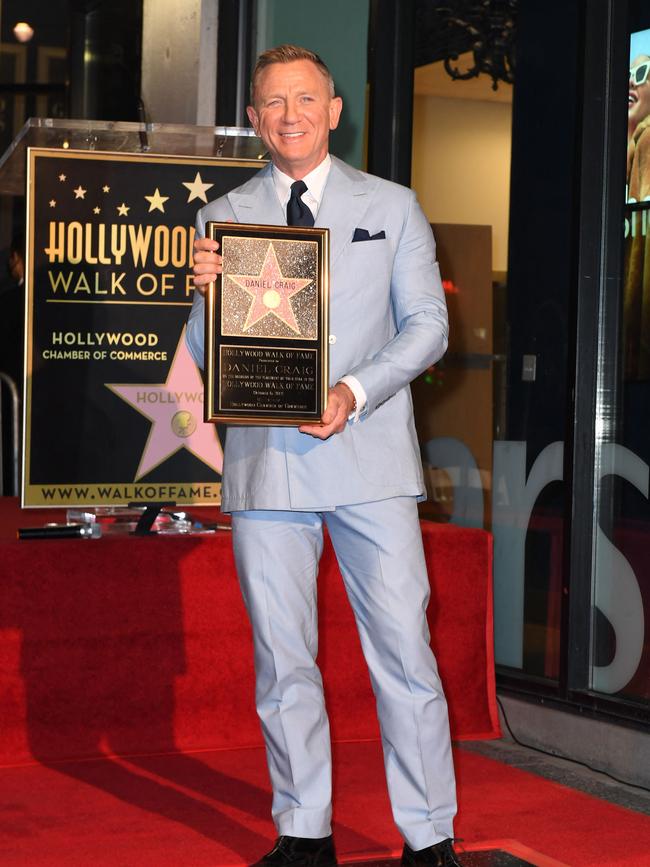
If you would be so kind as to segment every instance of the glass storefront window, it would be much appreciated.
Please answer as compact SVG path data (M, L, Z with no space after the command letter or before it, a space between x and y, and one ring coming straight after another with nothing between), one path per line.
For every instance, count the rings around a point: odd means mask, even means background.
M593 581L593 634L591 652L590 686L593 691L637 702L650 701L650 613L650 508L648 487L650 454L650 11L639 15L632 9L629 55L627 166L625 200L623 295L619 323L603 322L602 335L616 333L617 340L601 341L597 411L598 523L596 530Z
M568 258L569 217L557 219L557 188L570 170L574 107L530 100L530 92L538 88L537 68L519 68L516 89L501 84L495 94L488 80L450 81L440 61L415 69L412 184L434 228L450 317L450 342L447 356L412 385L429 499L422 507L424 517L492 530L494 539L495 629L497 663L510 672L556 684L559 678L564 536L563 440L567 407L566 382L570 288L556 261ZM524 95L519 101L520 122L513 142L512 117L518 86ZM567 70L552 70L553 85L566 91ZM508 220L511 200L520 207L518 220ZM510 199L511 145L513 156L514 201ZM551 21L547 21L548 35L557 38Z

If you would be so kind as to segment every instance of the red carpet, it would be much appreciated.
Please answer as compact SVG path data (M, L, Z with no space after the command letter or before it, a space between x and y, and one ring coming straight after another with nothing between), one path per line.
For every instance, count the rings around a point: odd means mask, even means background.
M270 802L263 751L259 748L169 756L67 763L48 768L37 765L1 769L0 822L0 863L5 867L182 867L215 867L248 863L268 847L275 834L268 817ZM472 753L457 751L460 811L456 830L467 850L488 840L513 839L523 846L572 867L648 867L650 863L650 819ZM340 859L396 855L402 846L390 816L378 742L338 744L335 749L335 832Z
M216 867L249 863L266 850L274 836L264 755L252 702L253 686L250 634L235 577L228 531L209 537L19 542L12 528L61 519L56 513L20 513L14 500L0 500L0 863L5 867L182 867ZM567 865L650 865L650 820L480 757L458 753L460 813L457 832L467 845L508 838ZM340 857L351 859L396 854L402 845L391 821L383 774L372 693L333 551L326 545L320 570L321 661L335 740L335 823ZM432 638L449 701L452 730L456 739L498 736L492 652L491 540L487 532L424 523L423 535L432 591L430 618Z

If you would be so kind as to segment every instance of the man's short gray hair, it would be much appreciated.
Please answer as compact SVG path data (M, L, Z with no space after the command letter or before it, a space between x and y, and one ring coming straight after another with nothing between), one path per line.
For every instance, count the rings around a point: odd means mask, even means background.
M335 93L334 81L329 69L319 55L312 51L292 44L284 44L264 51L258 58L252 75L250 93L251 103L255 105L255 94L260 75L265 68L276 63L289 63L299 60L307 60L312 62L324 76L328 84L330 97L334 97Z

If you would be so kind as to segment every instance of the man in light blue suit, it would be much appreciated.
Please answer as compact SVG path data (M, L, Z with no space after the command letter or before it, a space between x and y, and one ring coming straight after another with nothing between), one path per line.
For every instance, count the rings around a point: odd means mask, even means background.
M431 229L411 190L356 170L328 154L329 131L337 126L342 106L328 69L317 55L295 46L281 46L261 54L254 72L249 118L273 160L246 184L199 211L194 260L196 295L187 330L188 345L199 366L203 366L204 290L222 269L217 243L203 238L206 220L330 227L330 386L323 421L298 428L231 426L226 437L221 507L232 513L234 550L240 582L254 633L257 707L265 738L273 793L272 813L279 835L275 847L257 863L271 867L327 867L337 863L331 833L331 760L329 731L317 656L316 578L323 541L323 524L327 526L356 619L377 702L388 787L395 821L404 838L403 865L459 865L452 845L455 789L446 703L430 645L425 613L430 593L416 504L425 492L408 383L442 356L447 346L447 315Z

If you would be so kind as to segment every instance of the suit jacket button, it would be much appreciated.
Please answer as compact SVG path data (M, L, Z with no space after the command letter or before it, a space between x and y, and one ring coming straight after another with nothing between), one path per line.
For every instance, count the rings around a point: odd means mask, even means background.
M336 336L332 334L330 335L329 336L329 344L335 344L337 340Z

